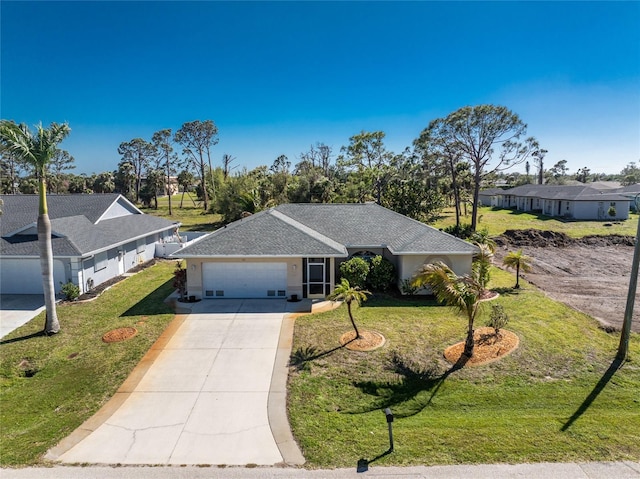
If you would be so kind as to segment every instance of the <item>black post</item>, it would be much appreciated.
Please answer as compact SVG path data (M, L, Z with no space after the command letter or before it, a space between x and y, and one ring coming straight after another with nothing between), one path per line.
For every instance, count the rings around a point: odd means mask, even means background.
M394 417L390 408L386 408L384 411L386 418L388 426L389 438L390 445L389 452L393 452L394 451L394 447L393 434L392 425L394 418Z

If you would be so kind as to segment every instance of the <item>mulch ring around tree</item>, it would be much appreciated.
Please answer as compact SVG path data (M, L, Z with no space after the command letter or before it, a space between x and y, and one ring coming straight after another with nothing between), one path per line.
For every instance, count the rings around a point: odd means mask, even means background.
M380 348L385 344L386 340L383 335L374 331L364 330L360 332L360 338L356 339L355 331L350 331L343 334L340 338L340 344L350 350L359 351L371 351Z
M482 327L474 330L474 352L471 358L461 358L464 348L464 342L458 343L447 348L444 353L446 360L452 364L456 364L460 361L469 366L476 366L495 361L509 354L517 348L519 344L519 339L517 335L507 330L501 329L497 337L494 329L490 327Z
M138 332L136 328L132 327L125 327L112 330L106 333L102 337L102 341L106 343L112 343L126 340L131 338L135 336Z

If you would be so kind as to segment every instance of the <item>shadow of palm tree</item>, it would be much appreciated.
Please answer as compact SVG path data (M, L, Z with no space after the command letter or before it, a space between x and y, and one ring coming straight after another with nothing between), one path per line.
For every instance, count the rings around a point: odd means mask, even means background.
M589 408L593 402L603 390L614 375L617 370L621 368L624 361L615 359L587 397L564 425L562 426L561 431L565 431L571 427L574 422L582 416Z
M469 358L463 356L445 372L441 374L434 368L420 370L406 363L399 356L393 355L392 360L393 370L403 378L398 382L382 382L369 381L357 382L353 384L364 393L375 398L369 406L344 412L350 414L359 414L389 407L394 409L396 418L408 417L417 414L430 405L439 390L450 375L464 366ZM422 395L421 392L432 392L428 395Z
M25 336L8 339L0 341L0 345L2 345L9 344L26 340L32 339L37 337L46 336L46 334L44 330L42 330Z
M519 295L522 290L522 288L516 289L512 287L500 287L496 288L492 288L491 290L503 296L512 295Z
M315 347L311 346L305 348L301 347L292 352L290 356L289 365L295 367L298 371L306 368L310 362L329 355L343 348L356 339L354 336L354 338L334 348L320 352Z

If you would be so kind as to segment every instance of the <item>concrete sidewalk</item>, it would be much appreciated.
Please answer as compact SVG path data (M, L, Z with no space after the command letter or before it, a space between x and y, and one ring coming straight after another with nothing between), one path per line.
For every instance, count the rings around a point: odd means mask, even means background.
M372 465L366 472L357 472L355 465L353 469L309 470L290 468L262 468L172 467L71 467L33 468L14 470L3 469L0 474L3 479L90 479L199 479L209 478L230 479L343 479L356 478L449 479L470 478L475 479L640 479L640 462L594 462L592 463L561 463L473 465L398 467L376 467Z
M74 433L47 454L46 459L69 464L182 465L250 465L298 464L304 461L291 435L286 416L286 360L289 355L292 323L282 321L287 312L301 305L279 300L215 300L194 303L190 314L177 317L108 404ZM278 355L281 336L284 341L282 354Z

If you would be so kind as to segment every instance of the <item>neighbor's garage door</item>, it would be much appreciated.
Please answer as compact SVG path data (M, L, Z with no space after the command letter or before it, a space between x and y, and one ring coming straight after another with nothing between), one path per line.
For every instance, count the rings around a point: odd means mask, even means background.
M203 289L205 298L281 298L286 297L287 274L287 263L247 263L203 263Z
M43 294L43 288L41 268L39 259L11 259L3 258L0 262L0 271L1 281L0 292L3 294ZM65 268L61 261L54 259L54 287L57 293L60 291L61 283L65 283L69 280L65 276Z

